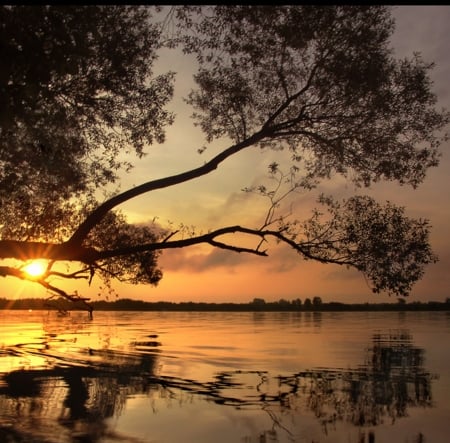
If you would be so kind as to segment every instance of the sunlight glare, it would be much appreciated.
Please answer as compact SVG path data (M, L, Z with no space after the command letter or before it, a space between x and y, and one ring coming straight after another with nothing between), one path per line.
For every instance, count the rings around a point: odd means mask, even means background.
M32 261L23 268L23 269L29 276L34 277L38 277L44 274L47 268L47 266L45 262L39 261Z

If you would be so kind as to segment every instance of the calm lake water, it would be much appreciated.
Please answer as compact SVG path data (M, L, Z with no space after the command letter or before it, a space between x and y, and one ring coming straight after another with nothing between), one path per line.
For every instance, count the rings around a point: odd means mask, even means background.
M266 443L270 442L345 443L447 443L450 439L450 312L271 313L203 312L95 312L93 321L84 313L73 312L69 317L58 317L55 312L0 311L0 442L51 442Z

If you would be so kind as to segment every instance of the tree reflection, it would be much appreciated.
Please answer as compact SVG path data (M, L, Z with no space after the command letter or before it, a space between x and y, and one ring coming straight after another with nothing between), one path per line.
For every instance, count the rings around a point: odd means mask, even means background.
M63 361L51 368L13 371L3 377L3 382L0 386L0 408L4 422L9 417L10 423L0 423L0 441L17 442L77 441L96 442L108 437L122 441L138 441L129 437L117 435L108 425L107 419L121 414L127 399L130 395L148 392L148 376L153 374L157 358L155 354L147 353L128 353L116 351L99 351L89 350L86 360L68 363ZM147 342L145 346L158 346L157 341Z
M166 393L167 402L175 396L179 402L183 401L182 392L209 399L220 405L229 405L241 408L256 407L266 411L273 424L272 428L260 434L259 441L278 442L278 431L291 433L278 416L301 415L310 412L319 420L325 433L340 420L360 427L375 426L387 420L393 422L408 415L409 407L432 407L431 382L433 377L424 370L424 350L413 345L411 336L406 332L399 331L395 333L374 335L363 364L353 369L331 368L312 369L286 376L270 377L266 371L223 371L208 381L198 381L156 374L158 354L155 349L160 345L151 335L152 340L134 343L134 349L129 352L106 350L88 350L86 356L75 361L62 358L50 368L11 371L0 380L0 409L2 413L0 424L0 440L13 442L24 441L84 441L97 442L107 437L124 441L138 441L126 436L118 436L109 425L108 419L121 414L128 398L136 394ZM375 437L371 429L368 435L370 441L375 442Z
M339 421L349 422L359 427L379 425L387 419L393 423L399 418L408 416L408 407L432 407L431 383L433 376L424 370L424 350L413 345L410 333L400 332L389 334L377 334L373 336L372 345L368 350L365 363L354 369L318 369L300 372L291 376L279 376L278 392L271 395L264 391L259 395L266 405L277 403L282 410L300 411L311 410L320 422L325 433ZM367 431L368 442L375 442L375 435L373 431ZM424 441L420 432L416 441ZM365 442L366 432L361 435L361 441ZM281 427L274 418L274 425Z
M269 414L273 424L272 428L259 435L259 441L277 441L277 429L291 434L278 415L301 415L308 411L312 411L321 424L325 433L338 422L350 423L359 427L371 427L376 426L388 420L393 423L398 419L408 415L408 409L414 407L432 407L431 383L433 376L424 369L424 350L413 345L411 334L401 331L388 334L375 334L363 364L353 369L335 368L324 368L302 371L292 375L276 377L278 386L273 387L273 381L265 371L245 371L225 372L217 375L215 380L207 383L196 383L180 384L179 380L166 377L164 381L167 386L180 388L194 392L206 394L217 403L232 405L239 408L259 406ZM362 441L375 442L375 434L371 429L362 434ZM417 438L423 440L422 433Z
M372 347L369 348L365 364L353 370L324 370L299 373L292 377L281 378L281 382L289 384L295 390L303 389L307 393L308 405L324 425L337 420L349 421L358 426L368 425L372 426L379 425L386 417L393 422L398 418L407 416L407 408L416 406L427 407L432 406L431 389L431 375L423 369L424 350L413 346L411 336L405 332L384 335L378 334L373 337Z

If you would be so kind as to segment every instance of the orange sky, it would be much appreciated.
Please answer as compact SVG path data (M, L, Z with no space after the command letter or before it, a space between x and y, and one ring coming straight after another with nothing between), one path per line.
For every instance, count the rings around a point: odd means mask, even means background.
M258 296L270 300L302 298L318 295L325 301L361 302L396 301L388 296L372 294L361 274L341 267L302 261L297 254L283 246L271 245L268 258L243 255L201 246L164 252L161 262L165 276L157 287L122 285L115 286L119 296L155 301L247 302ZM205 230L233 224L255 227L262 223L266 207L261 199L241 192L242 188L256 183L265 173L267 166L280 154L250 149L228 160L216 171L207 176L175 188L162 190L135 199L121 206L131 221L147 222L157 216L162 223L170 219L176 227L180 222ZM449 238L450 214L450 198L449 183L450 161L447 143L443 148L443 156L440 167L431 171L422 186L416 190L389 184L381 184L369 192L380 201L389 200L407 207L409 216L431 219L432 231L432 244L441 261L428 267L424 279L415 286L409 301L443 300L450 295L450 242ZM160 59L159 71L172 70L178 73L175 92L176 98L171 106L177 115L176 123L168 129L166 144L149 148L149 154L121 181L121 191L143 182L191 169L210 159L219 150L227 147L227 141L217 142L201 156L196 151L204 144L202 135L189 119L191 111L180 98L189 91L192 61L172 52L166 52ZM440 106L450 109L449 81L450 75L450 6L399 6L393 11L398 26L392 41L398 56L411 56L414 51L420 51L426 61L437 62L432 74ZM22 283L9 281L0 296L34 296L44 293ZM351 195L354 191L353 186L340 179L323 185L322 189L338 197ZM292 201L295 212L308 214L317 195L302 194ZM77 283L78 291L96 298L97 288L90 289Z

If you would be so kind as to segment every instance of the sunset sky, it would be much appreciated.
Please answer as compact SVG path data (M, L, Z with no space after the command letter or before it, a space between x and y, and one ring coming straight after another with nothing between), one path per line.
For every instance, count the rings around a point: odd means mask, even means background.
M320 296L323 301L364 302L378 302L396 301L383 294L373 295L361 273L336 266L303 261L297 254L284 246L271 244L269 248L269 257L259 257L218 250L202 246L164 252L161 261L164 277L156 288L148 286L116 285L118 296L154 301L246 302L258 297L270 300L301 298ZM172 188L158 191L137 198L120 207L132 222L149 222L156 216L161 223L171 220L176 228L180 223L194 226L199 230L206 230L234 224L257 228L263 221L268 204L259 197L242 192L242 188L258 183L266 176L267 166L281 154L250 149L228 160L216 171L203 178ZM444 300L450 296L450 191L449 186L450 156L448 143L442 148L443 154L440 166L429 171L427 179L417 190L384 183L363 192L369 193L381 201L389 200L406 207L410 216L430 219L432 227L432 245L440 260L426 269L425 277L415 287L408 301ZM194 65L192 60L173 51L165 51L158 62L157 71L162 72L170 69L178 73L174 100L170 106L177 116L175 124L167 129L167 139L164 144L150 147L146 158L135 162L135 168L120 182L120 189L125 190L146 181L185 171L200 165L228 146L228 140L219 141L200 156L197 151L204 143L202 134L189 118L191 111L181 99L189 92ZM396 31L391 42L398 57L411 56L415 50L421 52L424 60L436 62L432 75L440 106L450 109L450 6L401 6L395 8ZM43 291L10 279L3 287L10 291L1 295L8 297L45 295ZM352 184L340 179L324 184L319 190L341 197L352 195L355 191ZM307 216L319 193L297 195L295 200L290 201L296 214ZM73 282L81 294L97 299L98 288Z

